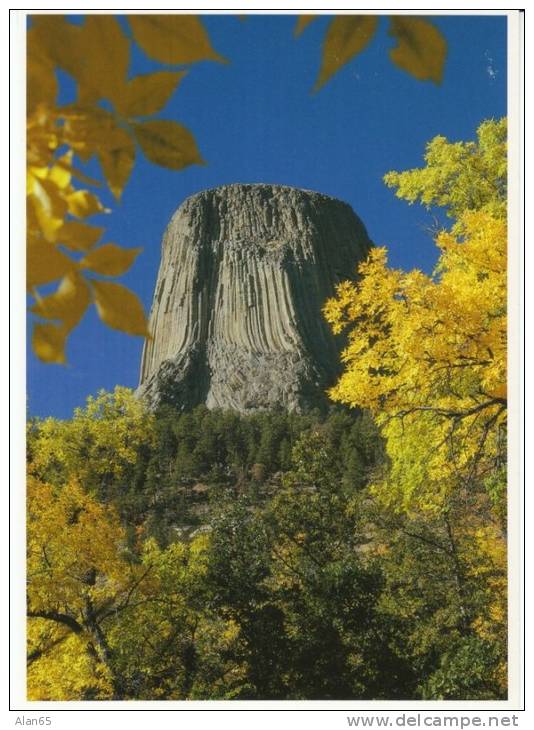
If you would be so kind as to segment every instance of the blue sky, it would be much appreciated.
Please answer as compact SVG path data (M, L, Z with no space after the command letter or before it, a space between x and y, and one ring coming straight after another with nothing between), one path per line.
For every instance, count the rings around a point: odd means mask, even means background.
M120 280L139 294L148 313L158 269L162 234L173 212L191 193L223 184L260 182L284 184L323 192L348 202L363 221L373 242L388 246L392 266L431 270L437 254L428 230L433 216L421 207L399 201L381 180L389 169L401 170L421 165L426 142L439 133L454 141L473 138L480 121L506 114L506 18L502 16L435 16L431 18L448 40L448 55L442 85L418 81L391 64L387 52L395 43L387 34L387 18L382 18L376 39L316 94L310 94L319 68L321 42L328 18L317 20L296 40L293 35L294 16L251 16L243 23L234 16L204 16L214 49L231 61L228 65L206 62L193 65L160 117L173 119L187 126L194 134L207 165L174 172L149 164L138 154L137 164L119 205L103 196L113 213L92 219L107 228L103 241L144 248L130 272ZM93 307L69 339L66 366L41 364L28 349L28 408L31 415L65 418L90 395L118 384L136 387L143 341L112 330L100 323ZM136 50L132 58L131 75L162 68Z

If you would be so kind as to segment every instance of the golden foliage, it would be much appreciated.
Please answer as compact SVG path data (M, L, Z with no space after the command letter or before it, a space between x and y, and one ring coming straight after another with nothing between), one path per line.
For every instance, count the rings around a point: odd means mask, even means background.
M171 64L188 64L199 61L208 60L217 61L225 63L225 59L213 49L207 33L199 19L192 15L130 15L128 18L136 41L149 57L162 63Z
M48 418L40 422L30 449L31 453L29 473L41 480L60 486L73 479L79 480L88 491L100 491L109 477L115 480L125 480L136 461L139 449L150 443L153 436L153 417L146 413L143 406L130 389L117 386L113 393L100 392L98 397L88 397L86 407L76 409L72 421L64 421Z
M395 64L419 80L431 80L438 84L442 82L443 69L447 51L447 45L445 39L433 24L423 19L404 16L392 16L391 21L390 34L398 39L398 46L390 51L390 58Z
M440 31L429 21L415 17L392 15L390 19L389 34L398 39L398 46L390 51L390 58L393 63L419 80L431 80L438 84L441 82L447 53L447 43ZM363 50L371 41L377 30L379 17L370 15L337 15L329 23L323 40L321 66L314 90L318 90L337 72ZM300 36L310 23L322 16L312 15L300 15L294 31L295 36Z
M133 129L136 139L147 158L155 164L164 165L169 168L178 170L193 164L204 164L196 146L193 136L186 128L174 121L160 120L151 120L134 124Z
M31 313L52 322L35 322L32 340L34 352L44 362L65 363L65 341L92 302L104 323L129 334L148 336L143 306L137 296L118 283L95 280L94 274L114 277L123 275L141 251L107 243L95 249L105 229L88 222L93 216L109 212L100 200L100 181L89 178L75 166L75 156L84 164L96 156L109 190L118 201L134 168L137 144L151 162L176 170L203 162L191 132L175 121L149 118L163 109L187 72L183 70L162 70L129 78L131 41L114 15L89 15L77 26L60 15L34 15L27 37L27 287L35 302ZM171 64L188 64L203 60L224 60L213 49L201 21L194 16L129 16L134 37L149 57ZM76 81L77 97L73 104L58 106L58 68ZM52 286L58 281L56 290L43 297L36 287ZM110 110L99 105L102 99L109 103ZM80 261L76 254L86 254Z
M174 72L168 71L161 71L153 73L140 75L127 82L123 95L117 101L117 109L119 113L127 117L136 116L145 116L158 113L166 104L176 89L181 79L186 75L185 71Z
M323 44L322 63L318 79L315 85L315 90L321 88L331 76L335 74L338 70L366 47L371 40L376 30L378 23L378 17L371 15L352 15L348 16L336 16L328 27Z
M112 276L117 276L125 273L131 266L133 262L142 249L139 248L126 250L114 244L109 243L102 246L90 252L81 260L80 265L85 268L88 268L97 273Z
M125 549L125 533L113 508L101 504L87 494L74 479L59 489L29 476L28 482L27 558L28 608L28 697L34 699L77 699L90 692L98 691L99 696L112 696L116 680L110 660L110 649L101 628L105 615L122 610L143 578L143 569L128 560Z
M502 209L503 190L478 208L456 208L457 219L452 231L442 231L435 240L441 255L434 275L428 276L417 270L408 273L387 267L386 249L374 249L359 269L359 281L341 283L335 298L326 303L325 314L335 333L349 328L348 344L342 355L345 370L330 395L336 400L372 411L381 425L391 463L390 475L378 488L384 500L407 510L415 507L441 510L449 494L458 484L469 485L486 481L505 464L506 420L506 262L507 240L506 218L495 214ZM412 185L408 194L418 197L430 191L429 168L405 173ZM456 201L459 186L463 195L466 178L451 175L448 196ZM493 174L500 172L499 161Z

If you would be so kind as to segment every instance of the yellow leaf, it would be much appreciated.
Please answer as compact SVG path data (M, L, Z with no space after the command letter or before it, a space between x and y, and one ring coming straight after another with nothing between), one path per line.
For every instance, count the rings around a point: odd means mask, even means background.
M136 41L150 58L169 64L187 64L204 60L212 60L226 63L226 59L219 55L212 47L207 33L198 17L191 15L129 15L128 18Z
M52 181L60 190L65 190L70 184L72 176L70 171L63 165L55 165L50 168L48 179Z
M68 209L69 213L79 218L87 217L103 211L105 211L99 200L93 193L85 190L78 190L68 195L67 198Z
M63 327L52 324L34 324L32 336L32 347L34 352L38 358L47 363L65 364L65 358L64 347L67 333Z
M54 106L58 91L58 86L53 64L47 56L45 51L41 46L33 28L27 32L27 72L26 76L27 88L27 112L31 113L40 103L50 107Z
M63 278L56 292L39 300L30 310L35 314L46 319L61 320L66 329L70 330L77 325L84 314L90 302L90 293L87 285L78 272L72 272Z
M62 277L76 267L76 263L60 252L57 248L46 241L42 239L38 241L32 240L28 241L27 254L27 285L28 289L51 282Z
M116 19L112 15L90 14L86 18L83 28L84 50L87 66L87 75L92 77L92 87L98 83L99 95L114 100L121 97L126 82L129 63L129 42Z
M42 178L38 175L32 175L32 169L29 175L33 177L33 181L31 185L32 197L39 202L40 209L45 216L51 219L61 219L67 214L67 204L62 191L57 185L55 181L48 178ZM48 167L45 172L48 174Z
M101 108L76 105L71 105L61 108L60 113L61 117L64 121L64 140L80 156L82 160L86 161L95 153L99 154L104 151L116 149L131 145L131 138L126 130L118 126L117 121L113 114Z
M130 80L124 89L123 94L114 101L117 109L123 116L146 116L154 114L161 110L168 101L175 90L180 80L185 76L187 72L158 71L153 73L140 75Z
M299 15L295 28L294 33L296 37L300 36L307 26L312 22L319 16L315 15Z
M491 397L496 398L507 399L507 383L502 383L493 388L490 393Z
M31 17L35 24L35 33L38 41L54 64L59 66L73 77L78 83L78 95L80 100L92 102L103 97L113 98L113 95L118 94L126 80L129 58L129 41L124 35L116 19L110 15L88 15L83 25L79 26L66 21L61 15L42 15Z
M57 232L57 241L72 250L85 252L92 248L99 240L104 231L104 228L92 226L78 221L66 221Z
M99 153L99 160L110 189L116 200L120 200L124 187L130 176L135 162L135 147L132 143L132 148L120 148L110 151L103 151Z
M147 325L143 307L138 297L132 292L121 284L112 282L92 281L97 311L102 321L112 328L134 335L148 336Z
M32 17L34 41L42 49L53 64L58 66L75 78L78 82L82 83L86 80L87 71L85 58L83 53L82 28L66 21L62 15L37 15Z
M447 43L440 31L431 23L423 19L404 16L392 16L389 34L398 39L398 45L390 51L390 57L393 63L409 73L419 80L431 80L438 84L441 83L444 65L447 53Z
M28 230L35 229L39 232L39 236L51 243L57 242L57 232L61 227L63 223L63 217L56 217L48 213L40 199L36 195L32 194L27 197L27 222Z
M134 133L146 157L153 163L172 169L181 169L192 164L204 164L192 135L185 127L175 122L164 120L153 120L134 124Z
M331 76L335 74L340 68L366 47L375 33L378 23L378 18L373 15L353 15L349 16L336 16L328 27L323 45L322 63L319 75L314 90L321 88Z
M136 151L134 142L131 136L125 130L117 129L114 136L114 145L108 148L99 150L98 156L102 170L111 191L117 200L120 200L124 187L130 176L135 163L135 157Z
M125 249L114 244L110 243L102 246L89 253L79 264L83 267L88 268L97 273L109 276L119 276L125 273L131 266L142 249L141 248Z

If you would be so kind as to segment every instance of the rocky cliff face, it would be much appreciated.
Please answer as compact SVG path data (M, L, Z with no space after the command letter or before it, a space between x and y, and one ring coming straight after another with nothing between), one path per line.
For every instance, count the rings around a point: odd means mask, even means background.
M326 298L333 294L335 283L354 275L356 266L371 245L363 225L348 205L322 194L274 185L229 185L197 194L184 202L173 216L163 239L162 258L150 318L153 339L146 343L142 359L139 393L154 407L163 401L185 410L203 402L210 408L234 409L240 413L269 407L300 411L323 404L325 389L333 383L339 371L339 351L342 343L332 335L320 312Z

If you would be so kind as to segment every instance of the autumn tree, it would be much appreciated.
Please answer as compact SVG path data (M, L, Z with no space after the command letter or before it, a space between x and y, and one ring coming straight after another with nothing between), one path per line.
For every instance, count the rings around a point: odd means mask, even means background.
M405 200L444 207L452 220L451 228L440 231L435 240L441 255L433 275L388 268L386 249L374 249L359 269L359 279L339 285L336 297L328 302L324 311L335 332L348 331L348 344L342 355L345 370L330 395L336 400L367 409L374 415L386 443L387 461L372 477L370 491L384 515L397 515L397 529L390 524L381 562L386 571L393 610L413 619L413 646L420 657L435 656L421 673L426 679L419 687L423 696L438 698L465 697L494 698L506 695L506 265L506 121L489 121L479 127L476 142L450 143L440 136L428 144L424 168L387 174L386 181ZM439 586L427 578L431 567L438 577ZM448 583L447 597L433 603Z
M52 698L57 699L87 698L96 695L112 698L121 698L125 691L125 679L117 667L114 652L105 629L106 620L117 615L127 607L148 572L127 557L124 531L113 508L102 505L84 492L77 482L71 481L60 490L31 477L28 481L28 561L27 565L29 636L28 658L29 666L29 696L36 699Z
M227 656L237 633L233 625L210 610L206 581L208 537L200 535L189 543L175 542L165 549L159 548L154 540L146 540L133 551L128 548L125 530L112 506L102 504L88 494L73 480L58 489L30 477L28 487L28 695L30 699L68 700L81 699L180 699L209 696L228 687L223 678L229 669Z
M28 473L59 488L73 479L78 481L86 491L108 502L121 495L121 507L126 508L128 494L135 502L135 489L141 454L154 442L154 418L130 389L118 385L112 394L102 391L95 397L89 396L85 407L76 409L71 420L60 420L52 418L31 420L28 427Z
M374 249L359 269L359 281L339 284L336 297L326 304L325 313L335 332L348 331L348 344L343 353L344 372L330 394L333 399L372 411L386 440L391 468L375 488L384 501L407 511L414 509L443 510L451 493L460 486L473 490L483 489L494 506L494 513L504 527L504 494L506 451L506 169L505 122L487 121L479 127L477 143L451 144L439 137L428 145L425 168L390 174L385 179L402 198L445 207L454 220L453 228L439 232L435 241L441 254L435 271L431 276L416 270L408 272L388 268L386 249Z

